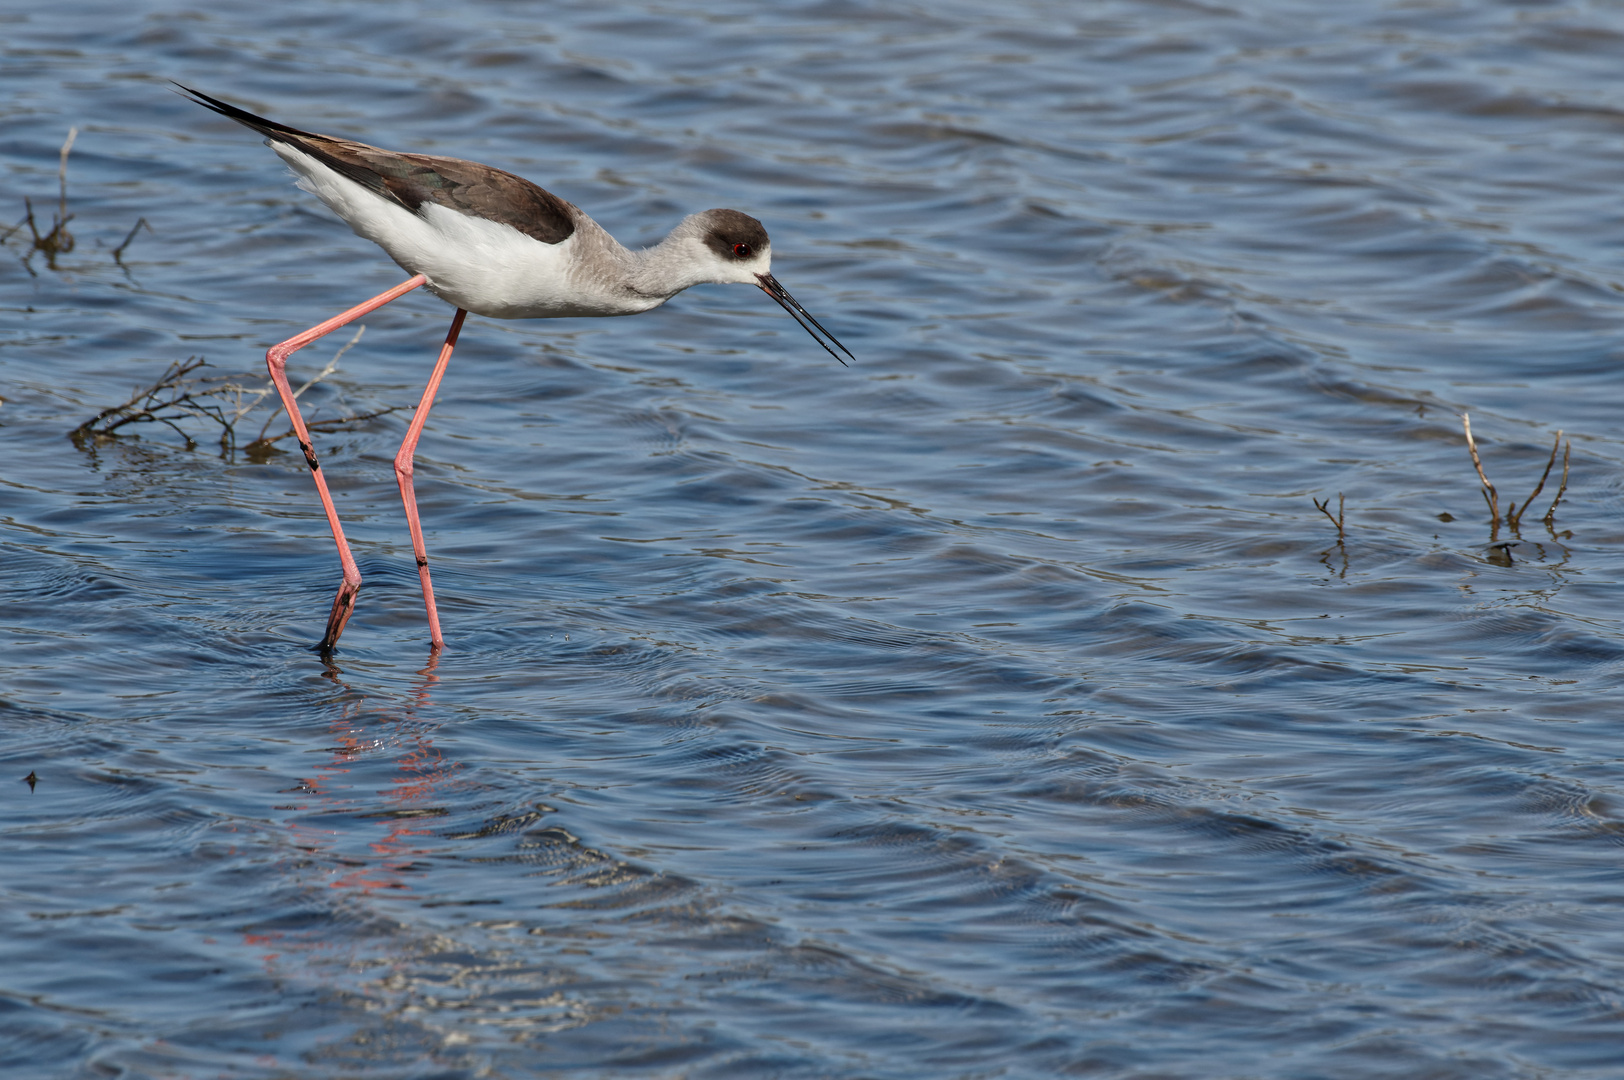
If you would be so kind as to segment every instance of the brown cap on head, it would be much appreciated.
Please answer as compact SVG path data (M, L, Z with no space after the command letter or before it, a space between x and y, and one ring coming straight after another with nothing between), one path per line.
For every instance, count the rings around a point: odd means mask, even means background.
M738 211L729 209L712 209L701 213L704 243L725 259L747 259L768 248L770 243L765 229L757 219Z

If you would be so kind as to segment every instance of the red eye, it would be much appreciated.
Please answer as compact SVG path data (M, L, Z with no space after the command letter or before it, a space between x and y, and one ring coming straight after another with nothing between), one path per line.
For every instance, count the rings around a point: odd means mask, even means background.
M734 245L733 250L735 256L742 259L748 258L753 254L753 250L749 244L741 243Z

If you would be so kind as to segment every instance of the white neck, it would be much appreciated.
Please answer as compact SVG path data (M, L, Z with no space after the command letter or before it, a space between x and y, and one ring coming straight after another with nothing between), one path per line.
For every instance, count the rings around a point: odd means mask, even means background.
M683 221L664 239L652 247L636 251L625 250L627 281L638 292L667 299L692 286L724 280L717 275L718 264L714 255L706 248L690 218Z

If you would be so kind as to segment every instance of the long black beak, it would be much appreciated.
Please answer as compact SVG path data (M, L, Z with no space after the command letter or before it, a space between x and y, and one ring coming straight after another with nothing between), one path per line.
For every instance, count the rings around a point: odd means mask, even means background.
M756 274L761 289L782 307L823 347L843 365L847 363L824 340L825 338L854 361L856 357L807 312L770 273Z

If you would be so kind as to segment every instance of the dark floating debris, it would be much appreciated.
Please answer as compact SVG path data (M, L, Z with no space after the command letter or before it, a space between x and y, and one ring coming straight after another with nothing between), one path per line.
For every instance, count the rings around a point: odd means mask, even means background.
M35 790L38 779L35 772L32 770L24 780L29 786L31 792Z

